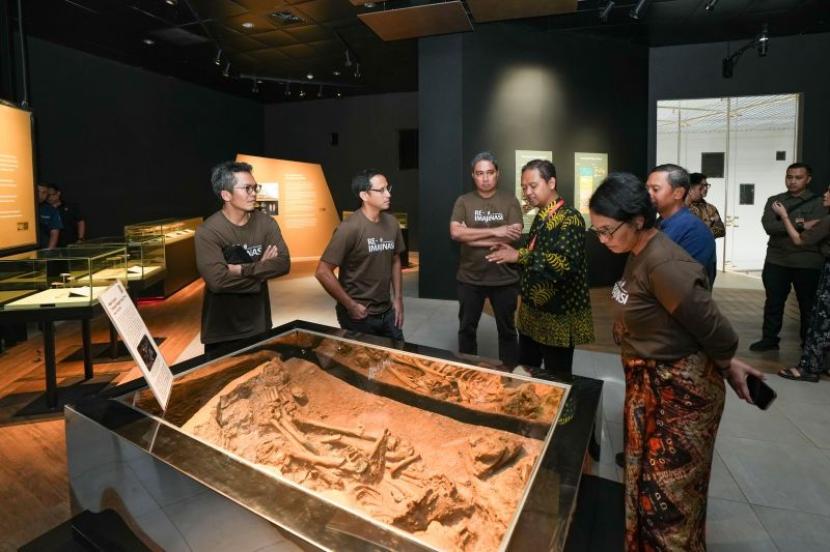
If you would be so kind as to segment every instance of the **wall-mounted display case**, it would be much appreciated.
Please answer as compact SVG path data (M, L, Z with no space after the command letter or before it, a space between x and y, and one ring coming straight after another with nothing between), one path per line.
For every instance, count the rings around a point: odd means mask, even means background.
M152 549L251 550L270 546L291 551L295 542L306 550L557 550L564 546L588 444L598 413L602 382L576 377L566 382L546 381L494 369L484 359L460 359L451 353L298 321L273 329L267 338L219 358L199 357L173 367L175 379L168 409L163 413L142 381L116 387L109 396L67 408L67 448L74 510L114 508Z
M133 242L162 237L163 242L165 269L164 276L159 293L165 297L169 296L195 280L199 277L196 266L194 237L196 228L203 222L201 217L172 218L136 223L124 227L124 236L127 242Z
M70 245L71 248L94 246L113 246L126 248L127 256L127 278L131 287L140 284L142 288L155 282L164 277L166 265L165 256L164 237L160 235L152 235L148 234L143 236L135 236L131 239L121 236L102 237L91 239L79 244Z
M96 302L99 295L116 280L127 282L126 248L122 246L91 246L37 250L0 258L0 310L15 310L76 307L88 306Z

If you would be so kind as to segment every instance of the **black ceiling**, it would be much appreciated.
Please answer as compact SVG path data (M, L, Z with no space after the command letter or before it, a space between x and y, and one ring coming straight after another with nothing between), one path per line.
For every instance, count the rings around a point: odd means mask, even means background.
M399 0L357 7L349 0L40 0L23 3L23 21L28 34L140 67L269 102L299 99L301 81L305 99L333 95L339 89L344 95L417 90L417 40L382 42L356 15L368 11L432 3L438 0ZM637 0L618 0L605 23L597 16L608 0L580 0L575 13L521 20L518 24L538 31L565 30L622 39L653 46L752 38L766 22L771 36L830 31L830 0L720 0L711 14L703 9L708 0L654 0L647 3L639 21L627 15ZM219 66L215 64L217 44L223 50ZM261 80L257 92L252 92L254 76ZM285 95L285 82L292 82L290 96ZM230 78L221 75L230 60ZM351 67L345 66L347 48L350 52ZM359 78L354 77L359 62Z

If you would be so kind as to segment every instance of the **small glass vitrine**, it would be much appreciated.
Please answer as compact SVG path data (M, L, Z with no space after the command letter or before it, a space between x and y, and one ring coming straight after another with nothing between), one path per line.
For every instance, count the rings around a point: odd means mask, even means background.
M36 250L0 258L0 308L4 310L16 310L88 306L96 302L99 295L110 285L116 281L127 282L127 252L124 246L86 245L66 248Z
M130 283L154 281L164 275L166 264L164 238L161 234L153 235L148 233L144 235L136 235L131 238L124 236L113 236L94 238L80 244L74 244L69 247L73 248L94 246L99 247L126 247L127 259L127 278Z

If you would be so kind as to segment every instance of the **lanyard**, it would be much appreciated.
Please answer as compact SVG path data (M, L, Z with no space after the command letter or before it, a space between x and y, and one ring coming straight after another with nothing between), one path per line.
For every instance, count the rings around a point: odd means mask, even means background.
M565 203L564 199L560 198L552 207L548 213L544 217L540 222L540 225L546 224L547 220L557 212ZM528 247L528 251L533 251L535 247L537 238L540 230L540 226L537 226L537 231L533 236Z

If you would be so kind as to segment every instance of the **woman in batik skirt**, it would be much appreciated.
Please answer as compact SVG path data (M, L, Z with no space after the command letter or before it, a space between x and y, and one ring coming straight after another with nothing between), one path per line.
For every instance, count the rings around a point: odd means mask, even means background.
M610 251L629 254L623 274L612 289L615 340L620 344L626 383L624 411L625 433L626 551L705 551L705 527L707 496L715 439L725 400L724 377L742 399L750 401L746 381L748 373L761 377L760 372L734 357L739 339L712 299L704 267L655 227L656 213L644 184L631 174L614 172L604 180L589 201L592 230Z

